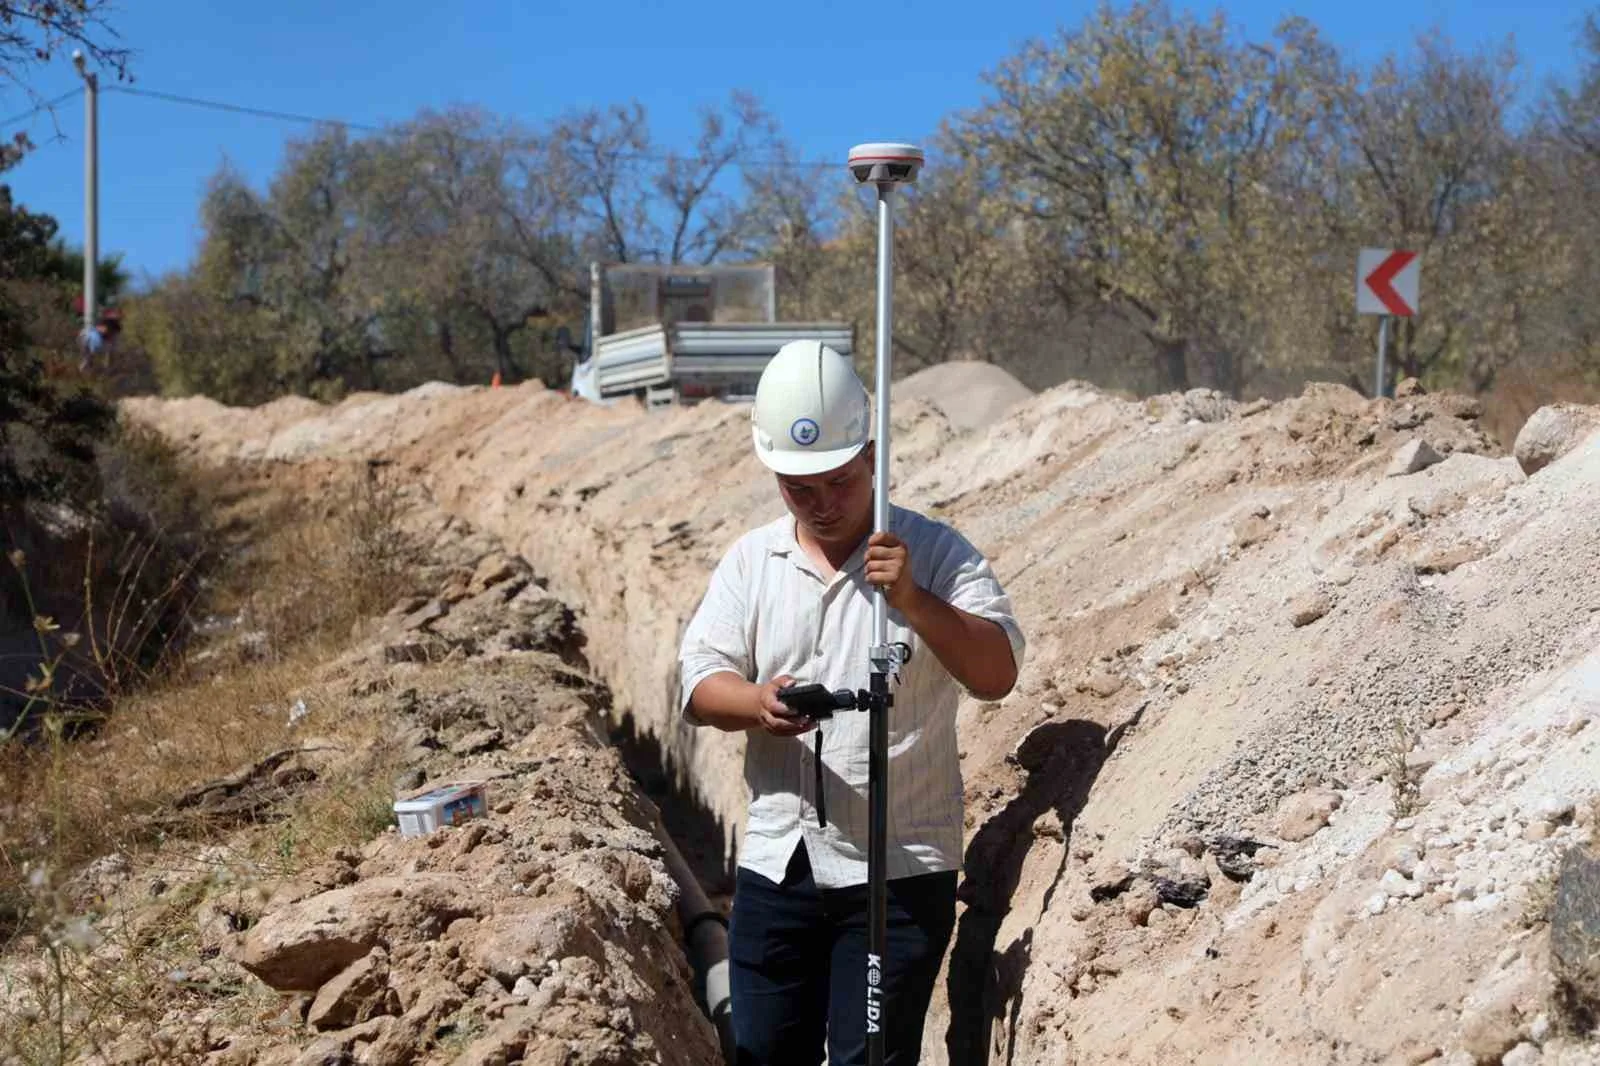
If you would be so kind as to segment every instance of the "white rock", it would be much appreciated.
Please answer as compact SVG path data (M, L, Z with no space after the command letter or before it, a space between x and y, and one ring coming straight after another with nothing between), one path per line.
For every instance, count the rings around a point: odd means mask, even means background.
M1365 904L1365 909L1368 914L1376 916L1382 914L1387 907L1388 897L1382 893L1378 893L1368 898Z
M1574 814L1576 805L1570 797L1556 794L1542 796L1535 805L1534 811L1539 820L1553 824L1570 820Z
M1502 1066L1536 1066L1544 1060L1540 1049L1534 1044L1524 1041L1507 1052L1501 1059Z
M1394 453L1386 472L1387 476L1396 477L1412 474L1442 461L1442 457L1438 453L1428 442L1419 438L1410 441L1403 445Z
M1394 828L1398 831L1408 831L1415 827L1416 823L1416 819L1410 815L1399 819L1394 824Z
M1420 857L1415 847L1403 845L1396 848L1390 853L1391 866L1406 878L1413 877Z
M1524 774L1520 771L1513 771L1506 774L1502 780L1502 788L1509 790L1518 787L1524 782L1525 778Z
M1485 836L1483 843L1484 848L1489 851L1494 852L1504 851L1507 846L1507 839L1504 833L1498 832L1492 832Z
M1476 897L1478 890L1477 885L1473 880L1466 878L1458 878L1454 886L1452 897L1455 902L1460 903L1470 901Z
M534 979L525 975L518 978L513 988L512 993L517 999L528 1000L538 991L539 985Z
M1411 878L1418 884L1430 889L1440 883L1442 876L1433 864L1427 860L1419 860L1412 871Z
M1416 885L1397 870L1389 868L1380 880L1380 886L1388 897L1393 898L1411 897Z
M1551 1027L1550 1019L1546 1013L1539 1013L1530 1024L1528 1034L1534 1042L1542 1044L1548 1038Z

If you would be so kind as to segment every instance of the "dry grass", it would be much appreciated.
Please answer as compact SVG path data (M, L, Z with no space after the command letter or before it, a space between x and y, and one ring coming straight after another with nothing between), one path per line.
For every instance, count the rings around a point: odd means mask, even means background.
M196 908L219 883L248 886L302 871L336 847L368 841L391 821L391 781L399 766L392 725L337 687L317 683L316 669L347 644L354 622L386 607L409 587L419 551L403 527L404 500L381 469L359 469L351 482L333 475L321 488L242 477L217 502L223 566L203 608L239 623L193 654L125 688L90 734L74 739L63 726L69 712L44 698L39 742L0 744L0 776L8 785L0 807L0 1035L0 1061L63 1062L90 1052L132 1019L154 1025L166 1010L223 1004L248 1012L261 1008L236 989L189 981L173 969L196 956ZM176 798L293 746L311 748L315 778L264 779L256 809L224 821L202 806L178 807ZM157 869L177 883L131 915L102 908L91 864L110 856L126 870ZM153 1048L151 1052L184 1058L185 1048Z

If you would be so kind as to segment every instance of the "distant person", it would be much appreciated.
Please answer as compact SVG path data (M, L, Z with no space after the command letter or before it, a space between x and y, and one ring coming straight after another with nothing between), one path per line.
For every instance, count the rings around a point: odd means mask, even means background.
M87 370L99 355L103 366L109 368L117 339L120 335L122 326L120 309L113 307L105 310L98 320L94 328L81 330L78 337L80 353L80 369Z
M886 1063L904 1066L919 1060L927 1009L954 926L957 879L963 848L963 788L954 720L962 688L988 701L1003 698L1015 684L1026 646L1008 597L985 558L953 528L904 508L892 507L888 532L873 533L874 450L868 394L847 358L816 341L785 344L761 374L752 414L755 454L773 473L788 514L744 534L721 559L681 642L681 712L691 724L746 732L745 777L751 793L729 929L732 1024L740 1066L816 1066L826 1046L829 1066L865 1063L868 920L868 714L842 710L808 743L816 722L799 717L776 696L788 683L821 683L831 690L868 688L875 588L887 591L890 641L909 644L913 655L900 669L889 726L888 942L883 974Z
M80 355L80 370L87 371L98 355L105 349L106 337L103 325L98 324L93 328L85 327L79 332L78 339Z

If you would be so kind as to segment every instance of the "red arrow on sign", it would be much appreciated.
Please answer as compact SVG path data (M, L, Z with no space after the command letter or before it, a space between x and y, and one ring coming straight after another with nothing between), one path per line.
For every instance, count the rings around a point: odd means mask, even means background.
M1366 285L1391 313L1397 316L1410 316L1415 312L1393 287L1392 282L1399 273L1416 258L1417 253L1413 251L1397 250L1384 259L1365 279Z

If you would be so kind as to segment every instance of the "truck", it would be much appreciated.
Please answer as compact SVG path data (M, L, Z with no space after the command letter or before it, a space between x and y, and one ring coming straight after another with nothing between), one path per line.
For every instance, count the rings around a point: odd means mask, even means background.
M651 408L716 399L731 401L752 398L764 367L782 346L794 340L817 340L848 357L854 355L855 328L849 321L779 321L777 315L775 267L769 263L697 266L676 264L600 263L590 263L590 293L582 340L576 344L564 341L575 357L571 392L592 402L607 404L632 398Z

